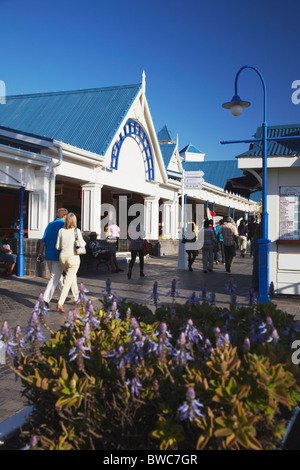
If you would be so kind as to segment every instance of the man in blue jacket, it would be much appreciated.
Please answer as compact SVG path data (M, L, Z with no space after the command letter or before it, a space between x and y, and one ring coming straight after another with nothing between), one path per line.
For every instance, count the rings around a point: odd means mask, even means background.
M59 230L64 226L66 217L68 210L64 208L57 209L57 218L48 224L43 235L43 237L40 243L39 251L37 261L41 262L43 259L44 248L45 250L45 258L47 261L50 273L50 278L44 293L44 300L47 307L52 298L57 285L61 291L63 283L63 271L59 259L60 252L55 247Z

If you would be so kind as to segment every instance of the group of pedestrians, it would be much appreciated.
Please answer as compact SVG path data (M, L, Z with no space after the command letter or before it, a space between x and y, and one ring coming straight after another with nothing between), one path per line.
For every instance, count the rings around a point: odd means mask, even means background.
M213 272L214 263L219 264L224 264L226 272L230 273L237 254L239 248L241 257L245 257L248 241L250 241L250 256L252 257L254 252L253 247L253 242L258 224L252 217L248 226L245 220L240 220L236 223L231 216L225 220L221 219L216 227L213 226L213 221L206 218L204 221L202 253L203 257L203 273ZM189 270L192 271L192 265L195 260L197 251L190 249L186 249L188 256L188 262ZM196 239L194 235L190 236L190 242L195 242Z
M75 303L78 299L78 293L77 274L80 264L80 256L76 251L76 245L84 248L86 244L80 230L77 226L77 219L75 214L64 208L57 209L57 215L56 219L48 224L41 240L37 260L39 262L43 261L45 250L45 256L50 272L50 278L44 293L44 301L48 307L57 286L60 288L60 294L57 306L57 310L61 312L65 312L63 306L66 300L69 300L68 295L70 288Z
M84 248L86 243L79 228L78 229L76 215L64 208L59 208L56 219L47 225L41 241L37 261L41 262L44 258L44 250L50 273L50 278L44 293L44 301L48 307L57 286L61 290L57 306L57 311L64 312L64 302L71 299L68 296L70 289L75 303L78 299L77 273L80 265L80 257L75 248L75 236L77 232L77 243ZM214 262L224 264L226 272L230 273L236 256L236 251L238 247L243 258L247 248L247 241L250 240L250 256L255 255L254 243L257 232L257 223L251 219L248 226L244 219L237 225L231 217L227 217L225 222L222 218L214 228L213 221L208 219L204 221L202 254L203 258L203 273L213 272ZM140 277L144 277L144 245L145 233L143 227L139 225L135 228L135 236L131 236L130 246L131 257L126 278L131 279L133 267L137 258L139 258ZM189 236L186 247L189 271L193 271L192 266L199 252L195 243L197 236L194 224L190 224L188 232ZM112 269L112 273L122 271L118 266L116 259L116 250L120 231L117 225L113 224L112 229L107 230L107 237L112 239L114 243L114 250L110 249L109 255ZM89 242L90 249L96 258L103 250L95 232L91 232ZM2 244L0 242L0 260L3 252Z
M86 243L79 228L77 226L77 219L75 214L64 208L57 209L57 215L56 219L47 225L40 243L37 261L41 262L46 259L50 273L50 277L43 295L45 304L48 308L57 286L60 291L57 307L58 312L65 312L63 304L71 298L68 296L70 289L75 303L78 299L78 290L77 275L80 264L80 257L75 248L76 244L82 247L86 247ZM143 227L138 225L136 234L131 239L129 247L131 254L127 276L131 280L132 271L137 255L139 258L140 277L144 277L144 243L145 233ZM119 268L116 258L116 252L120 230L116 224L113 224L106 230L107 242L111 242L107 251L108 256L108 260L111 264L112 272L119 272L124 270ZM101 245L102 240L97 240L97 233L91 231L88 244L95 258L105 251Z

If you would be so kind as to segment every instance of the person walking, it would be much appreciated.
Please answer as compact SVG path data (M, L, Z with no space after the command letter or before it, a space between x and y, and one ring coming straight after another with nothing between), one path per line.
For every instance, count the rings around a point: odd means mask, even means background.
M204 222L204 240L202 249L203 261L203 272L205 273L209 272L213 272L214 248L216 244L216 240L215 233L213 229L210 225L210 222L207 218Z
M145 277L144 270L144 257L143 250L145 234L144 229L139 223L136 228L137 230L131 238L129 249L131 253L131 259L129 263L129 267L127 275L128 279L131 279L132 271L134 265L136 260L137 255L139 256L140 270L140 277ZM129 230L129 236L131 231Z
M199 252L195 247L196 245L195 241L196 243L197 236L196 229L194 223L190 223L185 234L186 244L186 252L188 256L188 263L189 271L193 271L193 270L192 266Z
M64 208L59 208L57 211L57 215L56 219L48 224L45 230L39 246L37 262L42 262L44 253L50 273L50 278L43 295L46 306L48 307L51 300L57 287L61 290L63 285L63 280L64 280L62 267L59 261L59 256L60 252L56 249L57 236L60 229L64 226L66 217L68 213L68 210Z
M238 229L239 239L239 245L241 256L244 257L247 249L248 229L248 227L246 223L246 220L242 220L239 225Z
M59 230L57 238L56 247L57 250L61 250L59 258L62 268L65 272L65 278L62 290L58 301L57 310L64 313L63 306L70 288L75 301L78 299L77 273L80 265L80 255L77 254L75 250L75 230L77 231L78 243L81 247L85 247L86 243L83 239L80 229L77 228L77 219L75 214L71 212L67 214L64 227Z
M250 242L250 257L254 256L253 255L253 238L255 233L258 226L258 223L256 219L255 220L252 216L248 225L248 239Z
M219 231L219 234L223 233L223 241L225 260L225 266L226 272L231 272L231 268L234 262L236 255L236 245L238 238L238 231L233 221L232 217L228 217L225 225L224 223Z
M224 250L223 241L223 234L221 233L219 233L221 228L224 223L224 219L220 219L219 223L216 228L215 230L216 234L216 238L218 246L217 255L217 259L216 264L222 263L223 265L225 262Z

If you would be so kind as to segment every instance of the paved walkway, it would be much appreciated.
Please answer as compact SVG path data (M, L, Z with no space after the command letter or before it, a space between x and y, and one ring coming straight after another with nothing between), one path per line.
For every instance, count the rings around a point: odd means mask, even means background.
M145 278L139 278L139 272L138 259L133 269L132 279L128 282L126 262L121 262L120 266L125 271L115 274L109 273L103 265L98 272L83 270L79 273L78 280L84 283L89 292L88 295L96 308L101 306L100 300L103 296L106 280L110 277L113 290L122 298L133 300L153 308L150 298L150 292L155 281L157 281L159 288L162 292L161 303L169 302L170 298L166 296L172 280L176 279L180 295L176 302L185 303L194 291L198 294L204 286L211 292L216 293L216 305L221 306L228 305L229 297L225 289L226 284L231 276L239 288L237 300L240 305L247 305L245 298L251 285L252 259L247 256L243 258L238 256L233 266L231 274L226 273L223 265L214 265L214 273L203 273L201 255L197 258L193 266L194 272L177 270L177 257L173 256L160 258L150 257L145 260ZM32 310L40 292L43 292L48 279L34 277L24 277L11 280L7 278L0 278L0 327L2 328L3 321L7 319L11 332L18 324L24 332L31 315ZM13 373L8 370L6 366L0 364L0 423L22 410L26 404L20 393L20 381L16 381ZM300 319L300 308L299 297L276 297L274 301L280 309L295 315ZM52 329L56 329L65 322L66 314L61 314L55 311L58 297L57 293L50 305L51 310L47 318L47 322ZM71 302L65 305L66 309L72 306Z

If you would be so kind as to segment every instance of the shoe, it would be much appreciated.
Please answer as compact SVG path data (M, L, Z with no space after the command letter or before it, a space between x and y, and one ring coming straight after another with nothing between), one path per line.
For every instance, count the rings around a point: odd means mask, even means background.
M131 272L128 272L127 275L128 279L131 279Z
M124 270L119 268L115 271L118 272L123 272Z
M207 270L203 270L204 274L205 273L209 272Z
M62 306L58 304L57 307L57 311L60 312L65 313L65 311Z
M189 271L191 271L192 273L193 269L192 267L191 267L189 267Z
M212 269L208 269L209 272L213 272L213 270Z
M144 273L140 273L140 277L145 277L145 274Z

